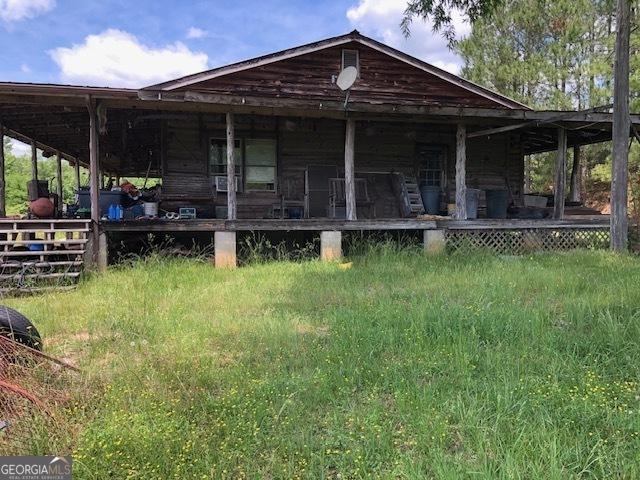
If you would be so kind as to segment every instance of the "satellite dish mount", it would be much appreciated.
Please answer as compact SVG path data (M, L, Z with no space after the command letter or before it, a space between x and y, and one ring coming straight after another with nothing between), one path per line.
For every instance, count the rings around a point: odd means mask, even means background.
M336 83L340 90L347 93L346 94L344 105L346 111L349 98L350 94L350 90L356 80L358 75L358 71L356 67L352 66L348 66L341 71L337 78Z

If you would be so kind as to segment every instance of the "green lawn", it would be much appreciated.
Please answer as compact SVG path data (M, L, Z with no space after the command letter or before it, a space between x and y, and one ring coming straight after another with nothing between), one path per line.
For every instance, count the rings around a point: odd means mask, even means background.
M77 406L69 406L65 448L39 441L31 449L72 448L76 478L495 478L640 477L640 259L601 252L513 257L454 255L431 258L415 252L382 249L354 259L350 270L319 262L269 263L228 271L215 270L205 262L151 259L132 267L121 267L85 282L77 291L6 301L36 322L49 353L72 358L84 371L74 390Z

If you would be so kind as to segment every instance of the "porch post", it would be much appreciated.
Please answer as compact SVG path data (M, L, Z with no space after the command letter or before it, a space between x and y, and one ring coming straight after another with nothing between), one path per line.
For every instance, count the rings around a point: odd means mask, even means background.
M32 154L31 158L32 180L37 180L38 178L37 152L36 142L32 140L31 145Z
M355 120L349 117L346 121L345 144L345 155L344 159L345 163L345 193L346 215L346 220L357 220L355 185L354 158L355 132Z
M558 127L558 146L555 169L554 194L554 207L553 218L559 220L564 217L565 197L566 172L567 140L566 130L562 127Z
M570 184L570 192L569 197L571 201L576 202L581 201L581 174L582 170L581 163L581 149L579 145L575 145L573 148L573 161L571 173Z
M455 202L456 206L455 213L455 218L461 220L467 220L466 197L466 125L458 123L456 137L456 156L455 179L456 189Z
M614 98L612 132L612 172L611 193L610 246L612 250L619 252L627 250L628 246L628 147L628 142L630 126L629 107L629 71L631 7L631 0L619 0L617 1L614 85Z
M235 182L235 142L234 119L233 113L227 113L226 116L227 150L227 196L228 220L237 220L237 210Z
M0 217L6 217L6 200L5 177L5 167L4 144L4 127L0 122Z
M80 190L81 185L80 170L80 163L78 159L76 157L75 166L75 177L76 191Z
M61 152L57 152L56 176L57 184L57 192L59 196L59 201L58 199L60 209L62 205L63 194L63 190L62 167L62 157L60 153Z
M99 173L98 156L99 142L97 126L96 109L96 105L90 97L87 104L89 115L89 167L90 173L89 184L91 208L91 215L93 235L92 234L93 252L92 262L96 266L100 257L99 228L100 215L99 200Z

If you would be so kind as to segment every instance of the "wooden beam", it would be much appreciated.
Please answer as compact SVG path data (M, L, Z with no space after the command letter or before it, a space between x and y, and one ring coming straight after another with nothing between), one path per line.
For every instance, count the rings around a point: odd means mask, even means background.
M99 224L100 218L99 195L99 167L98 163L99 153L99 141L95 100L88 97L87 105L89 116L89 126L90 182L89 186L90 194L92 229L92 247L93 264L96 266L99 258Z
M63 196L63 190L62 167L62 158L61 153L57 152L56 172L57 192L59 196L59 207L62 208Z
M354 157L355 155L355 120L349 117L346 121L345 142L344 163L345 161L345 193L346 215L346 220L352 221L357 219L356 205L355 182Z
M81 186L80 166L80 162L76 161L74 165L75 174L75 178L76 190L80 190Z
M0 217L6 217L6 206L5 169L4 140L4 128L1 122L0 124Z
M33 140L31 143L31 149L32 153L31 158L31 162L32 180L37 180L38 178L38 172L37 153L37 149L36 144Z
M455 218L459 220L467 220L466 197L466 137L466 126L463 124L458 124L456 135L456 154L455 177L456 192L455 193Z
M573 147L573 160L571 173L570 180L570 190L569 197L570 201L575 202L581 202L581 170L582 172L581 163L581 147L577 145Z
M553 218L557 220L562 219L564 215L565 199L566 169L567 161L566 162L567 152L567 138L566 129L559 127L558 130L558 147L556 159L554 181L554 205Z
M626 251L628 242L628 219L627 214L628 192L628 139L630 126L629 115L629 68L630 18L631 0L617 0L616 29L614 87L614 96L612 145L611 222L610 226L611 248L615 251Z
M467 135L467 138L471 138L496 134L533 126L538 126L571 118L578 114L589 114L612 108L612 104L608 104L587 109L575 112L566 112L548 117L544 119L510 125L471 132Z
M235 169L235 138L234 113L226 113L226 120L227 146L227 196L228 220L236 220L237 214Z

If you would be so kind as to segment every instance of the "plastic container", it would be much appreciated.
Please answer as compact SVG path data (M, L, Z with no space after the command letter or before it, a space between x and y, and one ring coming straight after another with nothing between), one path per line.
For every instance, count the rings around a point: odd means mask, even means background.
M420 189L422 200L425 211L427 214L436 215L440 213L440 199L441 191L440 187L434 186L422 186Z
M485 191L486 195L487 218L502 219L507 218L508 196L508 191L505 189L489 189Z
M146 216L153 217L157 217L158 215L158 203L156 202L143 202L144 215Z

